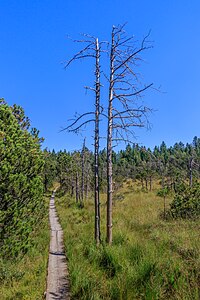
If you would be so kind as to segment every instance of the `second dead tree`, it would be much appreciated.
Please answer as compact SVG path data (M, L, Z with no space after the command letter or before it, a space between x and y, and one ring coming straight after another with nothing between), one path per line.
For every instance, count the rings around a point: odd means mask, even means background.
M150 88L153 84L145 85L141 85L139 81L139 75L135 72L135 68L141 60L139 54L145 50L151 48L148 43L147 39L149 35L144 38L140 46L141 47L136 47L133 36L127 37L123 26L113 26L111 35L110 58L110 75L108 79L109 83L109 88L108 111L107 117L108 121L107 128L107 243L112 244L112 222L113 184L112 161L112 157L113 141L118 142L123 141L130 142L130 135L134 136L133 127L144 127L147 123L147 114L151 109L137 103L137 101L142 95L144 91Z

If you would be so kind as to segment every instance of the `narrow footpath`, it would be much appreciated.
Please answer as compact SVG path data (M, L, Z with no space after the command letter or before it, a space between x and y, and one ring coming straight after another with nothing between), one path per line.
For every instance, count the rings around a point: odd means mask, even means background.
M59 223L56 211L54 199L55 195L54 191L50 200L49 216L51 235L49 254L48 268L47 283L46 300L70 300L69 285L69 276L67 268L67 264L66 257L64 252L63 239L63 232L61 227Z

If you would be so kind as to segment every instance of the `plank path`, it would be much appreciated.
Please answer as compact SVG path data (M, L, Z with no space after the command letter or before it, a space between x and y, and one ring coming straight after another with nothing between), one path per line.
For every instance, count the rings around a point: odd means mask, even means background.
M64 250L63 241L63 232L61 227L59 223L56 211L54 198L56 193L54 191L50 200L49 211L49 217L51 236L49 253L47 283L46 300L70 300L69 285L69 277L66 258Z

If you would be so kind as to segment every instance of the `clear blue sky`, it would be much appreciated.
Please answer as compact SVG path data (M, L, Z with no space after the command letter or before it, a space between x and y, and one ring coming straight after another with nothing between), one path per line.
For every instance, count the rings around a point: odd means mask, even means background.
M151 29L151 38L154 42L154 47L145 54L145 64L140 68L146 83L154 83L157 87L161 85L162 91L167 93L147 93L144 99L146 104L156 110L149 118L152 125L151 132L144 129L136 130L137 142L150 147L160 144L164 140L168 145L173 145L176 141L191 142L193 137L200 134L200 120L199 116L200 108L200 0L177 0L159 1L135 0L100 0L53 0L0 0L0 95L10 104L16 103L22 106L32 122L32 126L37 127L45 139L44 146L49 148L73 150L81 147L83 137L65 133L59 133L60 129L66 125L66 121L73 116L75 112L82 112L93 107L93 95L85 95L84 86L92 84L93 78L93 68L85 62L75 63L64 72L61 62L70 58L77 49L75 45L67 39L67 34L77 39L81 32L89 33L104 40L109 40L112 25L121 24L128 22L126 29L129 34L133 34L140 40ZM85 132L89 147L91 147L91 132ZM103 147L105 142L101 141Z

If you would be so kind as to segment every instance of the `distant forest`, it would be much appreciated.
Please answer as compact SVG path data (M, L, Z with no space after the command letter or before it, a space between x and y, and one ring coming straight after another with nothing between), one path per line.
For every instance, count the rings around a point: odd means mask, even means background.
M168 148L164 141L160 146L155 146L153 150L144 146L140 146L136 143L132 145L128 144L125 149L118 152L112 151L114 184L114 190L116 190L128 179L137 180L140 184L140 188L146 191L152 191L155 182L160 184L160 188L168 188L169 190L176 191L176 187L183 182L189 185L198 180L200 168L199 166L200 156L200 138L195 136L192 142L185 145L181 142L176 143ZM82 151L69 152L66 150L56 152L52 151L44 150L45 164L44 178L45 188L47 190L54 180L58 180L64 192L70 192L72 196L76 196L78 201L84 192L84 198L88 198L88 192L93 191L93 173L94 157L93 152L88 149L83 147ZM104 149L99 152L100 191L105 191L106 187L106 150ZM84 160L84 186L82 180L82 163ZM83 186L83 191L80 190Z

